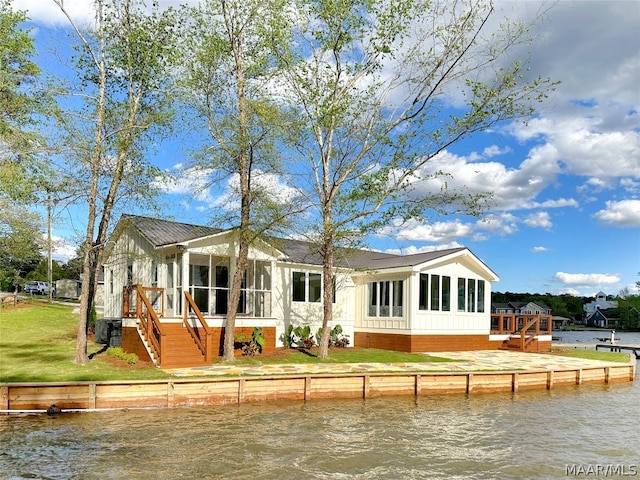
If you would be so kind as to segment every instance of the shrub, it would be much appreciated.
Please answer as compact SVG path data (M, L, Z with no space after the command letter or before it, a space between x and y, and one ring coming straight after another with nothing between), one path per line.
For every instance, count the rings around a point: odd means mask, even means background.
M234 337L234 342L239 345L244 356L253 356L257 353L261 353L266 341L261 327L254 327L251 338L247 338L245 334L239 334Z
M295 342L294 329L293 325L290 324L287 328L285 332L281 334L280 339L285 347L287 348L291 348L294 346Z
M119 347L109 347L106 352L109 355L126 361L131 365L135 364L140 360L136 354L126 352Z

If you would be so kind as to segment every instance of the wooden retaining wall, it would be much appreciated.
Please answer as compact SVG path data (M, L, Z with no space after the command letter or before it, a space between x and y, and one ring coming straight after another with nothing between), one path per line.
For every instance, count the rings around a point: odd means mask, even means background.
M0 383L0 413L27 411L44 411L53 404L63 410L85 410L127 408L162 408L235 404L278 399L309 400L325 398L366 398L395 395L429 395L501 392L516 392L529 389L549 389L562 385L578 385L586 383L610 383L635 381L635 362L613 366L549 371L455 372L422 373L416 372L386 373L361 373L339 374L199 378L118 382L22 383Z

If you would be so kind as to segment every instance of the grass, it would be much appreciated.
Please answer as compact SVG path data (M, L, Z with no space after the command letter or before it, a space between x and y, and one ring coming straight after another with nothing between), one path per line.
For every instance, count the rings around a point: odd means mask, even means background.
M236 363L242 365L289 364L334 363L411 363L434 362L454 362L458 360L416 353L410 353L376 349L354 348L330 348L328 360L322 360L317 357L317 347L309 350L287 349L282 348L273 354L258 355L254 357L237 357ZM213 363L222 363L222 360L217 360Z
M629 362L629 357L628 353L604 351L600 350L592 350L580 348L552 347L551 353L554 354L568 357L595 360L618 362L625 363Z
M74 364L77 326L77 317L70 306L34 302L21 304L16 308L4 306L0 311L0 382L30 382L132 380L170 378L167 374L151 365L140 368L128 368L124 361L122 367L111 360L103 350L103 346L89 341L88 352L94 358L86 365Z
M88 352L92 359L87 365L74 364L76 340L77 315L73 313L73 307L39 302L24 302L15 307L6 305L0 309L0 382L49 382L129 380L147 380L173 378L151 364L140 363L133 366L107 355L103 346L89 341ZM420 354L371 349L351 348L344 349L334 348L329 350L330 358L324 361L317 358L314 351L301 351L294 349L278 349L277 353L250 357L237 357L236 363L242 365L301 363L366 363L451 362L451 359ZM581 349L554 349L552 353L573 357L624 362L628 362L628 354Z

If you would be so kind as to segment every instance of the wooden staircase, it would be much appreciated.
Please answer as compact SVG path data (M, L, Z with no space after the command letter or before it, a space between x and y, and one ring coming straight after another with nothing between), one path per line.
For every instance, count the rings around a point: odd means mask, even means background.
M206 366L212 363L205 360L204 356L196 344L186 327L181 323L164 323L162 326L165 337L165 342L163 346L163 357L160 365L157 359L152 355L153 362L162 368L181 368L201 366ZM146 344L146 339L143 331L139 330L141 337Z
M163 298L163 289L143 287L139 285L125 286L124 297L124 309L123 316L137 318L137 330L145 349L154 363L161 368L177 368L203 366L210 365L214 356L220 355L220 332L215 332L208 325L188 292L184 292L186 305L183 321L179 323L161 322L160 318L164 315L164 303L150 300L148 292L155 294L156 300ZM156 310L159 304L161 310Z
M508 339L504 340L500 349L507 350L511 350L525 352L539 352L539 345L538 338L541 332L540 327L540 321L539 317L533 317L527 320L523 320L520 331L510 334Z
M525 345L523 350L522 345L521 335L519 333L514 335L510 335L508 339L503 342L500 348L502 350L520 351L529 352L539 352L537 339L533 336L529 336L525 338Z

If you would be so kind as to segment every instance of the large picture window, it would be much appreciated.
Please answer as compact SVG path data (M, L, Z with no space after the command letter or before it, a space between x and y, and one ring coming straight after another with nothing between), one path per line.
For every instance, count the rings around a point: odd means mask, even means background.
M419 310L446 311L450 311L451 305L451 278L448 276L443 276L431 274L420 274L419 287Z
M403 311L404 281L398 280L392 281L370 282L368 285L368 316L375 317L403 317Z

